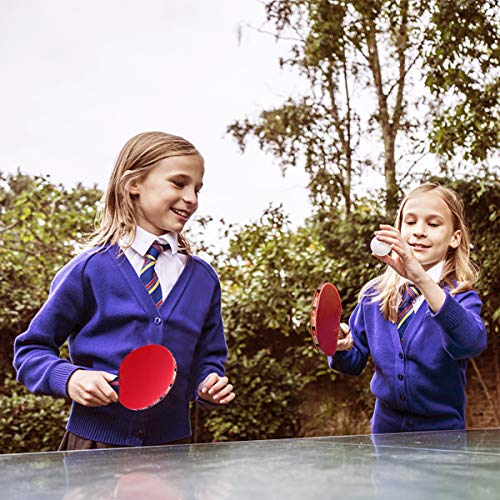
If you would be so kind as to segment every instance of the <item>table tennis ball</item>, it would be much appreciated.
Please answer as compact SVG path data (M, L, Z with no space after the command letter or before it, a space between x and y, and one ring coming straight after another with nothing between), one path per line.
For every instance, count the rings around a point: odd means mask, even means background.
M371 240L370 247L373 253L374 254L378 256L384 256L390 253L391 251L391 245L389 245L389 244L379 240L375 237Z

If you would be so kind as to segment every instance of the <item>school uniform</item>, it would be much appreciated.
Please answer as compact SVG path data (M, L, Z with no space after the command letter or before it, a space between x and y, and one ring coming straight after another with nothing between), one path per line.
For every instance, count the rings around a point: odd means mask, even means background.
M371 425L373 434L394 432L465 429L466 381L467 360L478 356L486 347L486 331L480 316L482 303L474 289L451 296L448 287L443 287L447 297L440 310L434 313L422 297L416 305L416 310L401 340L396 324L384 318L376 301L369 291L357 305L349 322L354 345L350 351L339 351L327 359L331 368L345 374L359 375L365 366L370 353L376 370L369 386L376 399ZM435 280L439 279L441 267L434 269Z
M132 350L145 344L162 344L171 351L177 363L176 381L169 395L152 408L140 411L127 410L119 402L99 407L87 407L73 402L66 430L83 439L120 446L154 445L184 439L190 435L189 402L197 397L197 387L212 371L223 377L227 351L221 315L221 290L217 274L208 264L196 256L178 255L176 240L162 241L170 245L169 254L165 258L175 265L177 259L177 271L166 271L165 291L163 303L157 307L138 276L142 256L134 261L134 253L146 252L144 238L154 237L138 229L137 236L131 248L124 252L116 245L85 251L66 265L54 278L47 301L32 321L27 331L16 338L14 363L19 381L35 393L67 397L67 382L76 369L100 370L117 374L121 360ZM59 348L68 339L71 360L59 359Z

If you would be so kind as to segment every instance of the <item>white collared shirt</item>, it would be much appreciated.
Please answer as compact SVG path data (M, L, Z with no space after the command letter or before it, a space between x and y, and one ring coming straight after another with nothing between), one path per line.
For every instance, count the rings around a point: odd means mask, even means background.
M143 265L146 253L154 242L157 241L163 244L169 243L170 249L163 251L159 256L155 265L155 270L159 279L162 292L163 301L173 287L183 270L187 260L187 255L178 252L178 239L176 233L166 233L160 236L152 234L137 226L135 239L131 246L125 249L126 236L120 242L120 246L124 248L124 252L130 263L138 275Z
M425 272L432 278L434 282L439 283L440 277L441 277L444 265L444 261L442 261L437 264ZM415 313L417 312L420 307L423 303L425 299L421 293L413 303L413 309ZM409 280L401 277L400 279L399 286L403 285L404 283L409 282Z

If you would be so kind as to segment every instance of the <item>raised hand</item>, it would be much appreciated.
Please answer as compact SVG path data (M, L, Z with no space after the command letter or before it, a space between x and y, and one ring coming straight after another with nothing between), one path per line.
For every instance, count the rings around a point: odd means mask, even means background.
M380 256L373 254L377 259L392 267L399 275L415 284L425 276L425 270L417 259L410 245L404 241L399 230L390 225L380 224L380 230L375 232L378 239L391 245L393 252L384 256Z

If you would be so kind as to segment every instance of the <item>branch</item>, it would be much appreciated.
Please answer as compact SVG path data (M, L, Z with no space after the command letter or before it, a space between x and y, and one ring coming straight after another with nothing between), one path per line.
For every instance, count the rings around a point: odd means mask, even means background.
M304 44L305 40L300 38L296 38L284 36L279 34L278 33L265 30L264 29L255 27L247 23L245 26L248 28L253 30L259 33L272 36L276 39L278 40L282 40L298 42ZM294 31L296 31L295 28Z
M349 146L345 137L344 132L342 129L340 117L339 113L339 109L336 102L335 87L333 82L332 73L330 70L326 76L327 82L327 86L328 94L330 98L331 107L331 111L333 118L333 123L338 135L340 141L342 145L343 152L347 155Z
M396 102L392 118L393 135L395 136L399 128L403 109L403 94L406 74L405 65L406 60L405 55L408 38L407 26L408 16L408 0L407 0L402 3L402 14L401 25L399 30L397 48L399 71L399 76L397 84L397 91Z
M389 132L388 128L390 127L389 118L387 107L387 97L383 91L383 85L377 44L375 23L371 19L366 31L367 43L369 50L369 64L373 77L378 101L379 111L379 116L378 120L384 131L385 136L385 132Z
M429 154L428 152L424 152L409 166L405 174L400 178L400 182L404 182L410 175L411 174L411 170L415 168L418 163L425 157ZM397 161L399 162L402 158L402 157Z
M20 220L15 221L12 225L8 226L6 226L0 229L0 233L3 233L8 231L12 229L17 225L19 224Z

